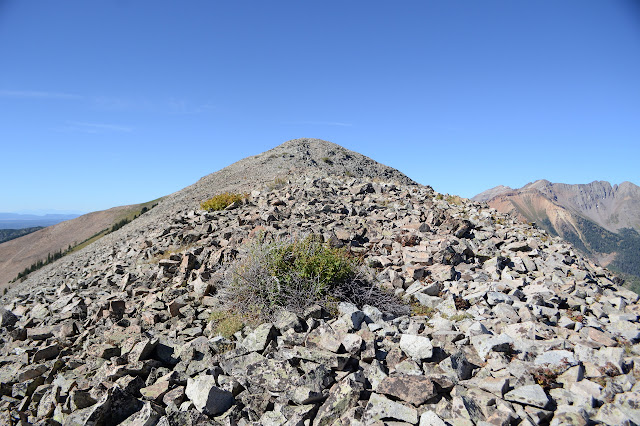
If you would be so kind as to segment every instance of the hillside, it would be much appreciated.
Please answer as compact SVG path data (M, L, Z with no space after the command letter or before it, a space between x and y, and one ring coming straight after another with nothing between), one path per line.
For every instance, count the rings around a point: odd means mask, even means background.
M28 234L39 230L44 227L30 227L32 228L10 229L0 229L0 243L2 243Z
M143 207L150 207L151 203L117 207L102 211L94 212L44 228L29 234L0 244L0 289L9 286L9 282L15 279L19 273L57 253L61 253L80 244L99 238L117 223L125 219L131 219L134 215L139 214Z
M482 204L440 194L375 161L326 141L300 138L231 165L162 200L157 207L107 236L37 271L2 297L0 355L0 424L29 423L75 425L258 425L633 424L639 422L640 335L638 295L617 285L612 274L581 256L571 245ZM202 210L200 202L228 191L239 194L236 201L215 212Z
M598 181L582 185L556 184L545 180L540 180L515 189L500 186L477 195L473 200L486 202L492 207L502 212L508 212L526 222L534 222L548 231L563 238L605 266L612 268L630 282L636 290L640 290L640 208L640 187L628 182L612 186L609 182Z

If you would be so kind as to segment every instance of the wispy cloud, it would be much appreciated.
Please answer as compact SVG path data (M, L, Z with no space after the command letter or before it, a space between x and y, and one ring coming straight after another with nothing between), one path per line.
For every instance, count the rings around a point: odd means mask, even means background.
M185 100L181 99L171 99L165 103L168 112L172 114L199 114L214 109L214 106L210 103L194 104Z
M142 98L110 97L105 96L102 96L92 99L94 105L97 109L113 111L125 111L144 112L181 115L198 114L207 112L216 108L211 102L197 103L184 99L172 98L161 100L153 100Z
M152 99L121 96L101 96L81 95L70 93L51 91L25 90L16 90L0 89L0 98L26 99L37 100L79 100L88 102L88 104L99 110L144 112L166 114L187 115L204 113L216 109L215 105L211 101L200 102L179 98Z
M128 133L133 131L132 127L120 125L100 123L78 122L73 121L68 123L62 130L69 131L75 131L94 134L104 132L124 132Z
M0 90L0 97L5 98L35 99L58 99L67 100L82 99L83 97L79 95L67 93L60 92L42 91L18 90Z
M352 123L339 122L329 121L297 121L293 122L286 122L282 124L297 125L311 125L332 126L348 127L352 126Z

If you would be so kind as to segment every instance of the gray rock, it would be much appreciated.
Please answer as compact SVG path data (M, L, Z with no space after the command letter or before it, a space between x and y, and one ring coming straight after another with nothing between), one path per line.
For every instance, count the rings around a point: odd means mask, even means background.
M445 372L453 374L458 380L467 380L472 376L473 366L468 362L466 357L464 353L459 351L442 361L439 365Z
M578 363L574 356L572 352L564 350L553 350L544 352L536 357L533 364L540 365L548 364L557 367L562 366L566 368L577 365Z
M364 388L361 382L357 381L355 375L352 373L340 382L334 385L330 390L328 398L320 407L314 421L314 425L323 426L332 424L353 406L354 408L360 397L360 393Z
M416 409L394 401L376 393L372 393L365 410L364 417L367 423L368 424L385 419L393 419L406 422L412 424L416 424L418 421L418 413Z
M152 426L156 425L159 419L162 415L162 411L160 407L150 402L145 402L141 410L133 414L124 420L119 426Z
M12 312L11 311L4 308L0 307L0 327L4 328L8 328L13 327L18 320L18 317Z
M433 347L429 338L423 336L419 336L404 334L402 334L399 345L401 350L406 354L415 360L418 361L431 358L433 355Z
M419 426L446 426L446 423L433 411L429 410L425 412L420 416L420 421Z
M534 384L536 385L529 385L518 387L509 392L504 395L505 400L541 408L545 408L549 403L549 398L540 385Z
M201 375L194 378L189 378L187 384L185 392L187 396L193 403L196 409L201 412L210 416L218 415L226 411L233 405L234 399L232 393L221 389L216 386L216 382L214 377L209 375Z
M503 293L499 292L492 291L487 293L487 302L490 306L494 306L500 303L502 303L513 304L513 300L507 295Z
M242 341L241 346L245 348L247 351L258 352L262 352L267 346L270 341L274 339L277 332L277 329L270 323L264 323L259 326L253 331Z
M497 336L483 335L475 336L471 338L471 342L476 350L476 351L481 358L486 360L487 356L492 352L510 352L513 348L514 340L506 334L501 334Z
M388 377L382 380L377 387L377 393L385 394L410 403L417 407L423 404L430 399L437 395L433 382L428 378L424 376L408 375L400 376Z

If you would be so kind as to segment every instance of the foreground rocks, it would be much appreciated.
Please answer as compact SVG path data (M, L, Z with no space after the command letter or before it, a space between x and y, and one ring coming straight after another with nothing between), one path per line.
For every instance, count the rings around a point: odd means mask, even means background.
M4 298L1 313L0 384L0 424L129 425L274 425L391 424L395 425L640 424L638 295L615 284L612 275L578 255L572 248L531 226L520 224L486 206L437 194L427 187L318 175L254 189L245 203L220 212L177 210L168 223L128 231L128 238L75 257L66 258L38 274ZM390 315L375 307L340 304L332 315L317 306L300 314L284 311L273 322L246 327L229 338L220 337L210 319L220 309L218 295L226 268L244 256L244 246L259 232L280 236L314 232L334 246L344 247L363 258L370 278L412 304L412 314Z

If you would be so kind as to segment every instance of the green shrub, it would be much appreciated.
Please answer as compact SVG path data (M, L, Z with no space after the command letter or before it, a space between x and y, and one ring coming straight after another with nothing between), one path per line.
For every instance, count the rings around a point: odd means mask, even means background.
M244 326L244 322L241 316L229 311L213 311L209 317L209 321L215 323L214 334L230 339L236 332L241 330Z
M287 285L300 278L305 281L316 283L308 289L318 293L323 293L355 276L355 262L344 249L330 247L320 242L318 238L311 236L304 239L270 248L269 261L267 266L271 276L278 277L279 281Z
M333 161L328 157L322 157L321 160L325 163L331 165L333 164Z
M226 208L235 202L240 202L244 200L248 197L246 194L238 194L226 192L226 193L219 194L205 201L201 202L200 206L204 210L211 211L215 211L222 210Z
M279 309L285 309L292 312L301 313L314 303L328 308L338 301L349 301L356 304L368 304L379 307L384 312L389 312L401 305L393 295L359 279L358 269L361 263L349 255L345 249L334 248L324 243L316 236L312 235L301 239L268 239L263 236L256 239L248 248L247 255L235 264L229 272L225 289L221 292L227 303L243 315L255 316L261 319L272 319Z

